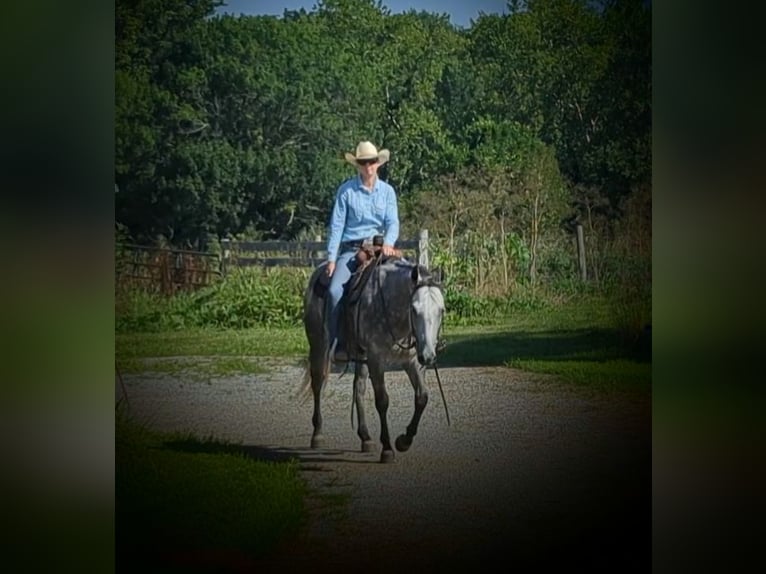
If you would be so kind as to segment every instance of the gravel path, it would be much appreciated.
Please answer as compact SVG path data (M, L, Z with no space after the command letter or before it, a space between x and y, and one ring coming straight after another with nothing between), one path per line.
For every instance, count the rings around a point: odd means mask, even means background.
M364 454L350 420L352 375L333 375L324 394L323 411L328 450L310 450L312 404L309 396L298 396L303 369L299 365L275 362L269 374L208 379L148 373L124 377L132 415L160 430L188 430L244 443L256 456L277 460L298 456L305 479L312 488L310 525L298 539L290 541L271 558L257 565L256 572L328 571L363 572L457 572L490 569L490 561L500 559L503 570L539 571L546 567L564 566L567 571L646 572L651 568L651 409L649 396L575 392L554 380L506 368L449 368L439 369L453 424L448 426L434 373L428 373L430 400L411 450L397 454L394 464L379 464L379 425L370 386L365 399L369 430L378 444L377 452ZM404 431L413 410L413 391L404 373L388 373L389 421L392 437ZM329 502L336 493L349 499L346 505Z

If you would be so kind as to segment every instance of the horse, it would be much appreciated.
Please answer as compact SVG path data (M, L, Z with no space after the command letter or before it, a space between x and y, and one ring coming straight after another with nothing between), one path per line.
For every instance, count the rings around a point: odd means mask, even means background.
M355 293L356 312L353 332L346 335L350 355L353 347L364 350L366 360L354 361L353 402L357 412L357 433L361 441L361 452L373 452L375 448L367 427L363 400L367 378L371 380L380 422L381 462L393 462L394 457L387 420L389 399L385 383L385 372L400 369L406 372L414 390L414 411L406 432L396 437L395 446L399 452L407 451L412 443L428 400L425 378L426 368L435 366L439 344L439 336L445 311L445 302L439 277L422 266L400 258L374 259L360 293ZM331 362L327 321L328 307L326 261L312 272L305 294L303 320L309 347L309 364L306 375L306 385L309 375L314 399L312 448L324 448L325 440L322 431L321 392L329 376ZM340 303L345 306L350 293L346 290ZM346 323L341 316L339 330ZM347 306L341 314L350 312Z

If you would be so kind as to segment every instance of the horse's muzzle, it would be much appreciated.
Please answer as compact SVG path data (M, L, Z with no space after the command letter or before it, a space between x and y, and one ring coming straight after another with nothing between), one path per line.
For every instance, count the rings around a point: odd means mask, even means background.
M418 352L417 354L418 362L422 365L426 367L431 367L435 365L438 354L446 348L446 339L438 339L435 350L427 350L423 352Z

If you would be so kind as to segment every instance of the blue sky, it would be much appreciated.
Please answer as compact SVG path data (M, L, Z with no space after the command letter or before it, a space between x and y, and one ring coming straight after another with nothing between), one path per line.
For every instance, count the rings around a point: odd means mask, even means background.
M383 4L393 13L405 12L411 9L422 10L439 14L446 13L450 15L450 19L453 24L463 27L469 27L471 19L477 19L480 11L487 13L506 13L506 0L383 0ZM218 12L224 12L238 15L242 13L252 15L274 15L281 16L285 9L294 10L304 8L308 11L313 10L317 0L225 0L226 5L218 8Z

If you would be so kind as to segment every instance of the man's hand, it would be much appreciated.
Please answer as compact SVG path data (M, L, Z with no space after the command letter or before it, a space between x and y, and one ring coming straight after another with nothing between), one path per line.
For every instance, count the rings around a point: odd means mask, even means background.
M392 256L394 253L394 248L392 245L384 244L381 250L384 256Z
M336 263L334 262L328 262L326 269L327 275L331 278L336 268Z

